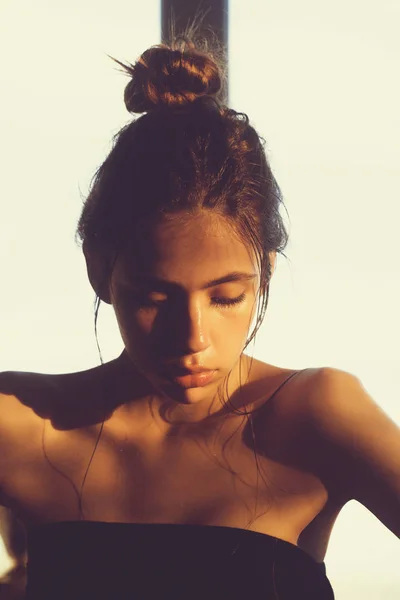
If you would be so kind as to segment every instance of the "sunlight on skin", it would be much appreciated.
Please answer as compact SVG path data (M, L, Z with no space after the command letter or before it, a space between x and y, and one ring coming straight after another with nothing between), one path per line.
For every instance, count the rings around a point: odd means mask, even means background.
M141 384L149 387L143 397L146 411L150 394L157 413L167 410L169 419L197 421L221 409L223 405L217 396L218 390L223 391L227 376L232 371L228 386L229 398L239 387L239 370L242 385L249 375L249 363L247 357L241 357L257 309L257 293L260 281L256 258L222 220L211 219L207 214L190 218L185 222L162 222L143 230L132 246L127 246L115 264L109 290L100 289L97 277L96 259L86 252L89 278L96 292L103 301L113 305L125 348L119 364L129 370L131 361L134 375L142 378ZM164 378L162 372L170 363L183 362L187 365L199 365L216 370L211 382L203 387L185 388ZM226 282L208 289L202 289L204 283L221 277L235 270L254 275L253 279ZM230 306L215 304L215 298L228 302L242 296L244 301ZM148 276L168 282L168 284L147 283ZM275 254L271 258L273 271ZM134 410L138 410L137 401Z

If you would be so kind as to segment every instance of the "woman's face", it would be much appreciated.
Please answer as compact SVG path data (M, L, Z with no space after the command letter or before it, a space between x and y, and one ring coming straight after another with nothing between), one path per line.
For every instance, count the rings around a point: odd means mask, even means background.
M256 260L223 222L209 216L198 216L185 224L164 222L142 231L140 237L117 259L110 285L110 296L128 356L141 373L164 394L176 401L185 404L192 404L213 396L217 388L239 361L257 309L257 293L260 283ZM180 365L185 367L198 366L215 371L209 383L200 387L190 377L183 381L171 381L173 368ZM247 277L217 281L229 275L241 272Z

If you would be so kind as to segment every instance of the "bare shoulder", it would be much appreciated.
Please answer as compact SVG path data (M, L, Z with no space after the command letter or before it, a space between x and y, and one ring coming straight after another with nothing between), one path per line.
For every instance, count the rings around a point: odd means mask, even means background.
M28 403L23 399L27 400L27 395L21 392L27 385L28 380L27 373L10 371L0 373L0 421L1 443L10 441L13 430L17 431L22 424L21 418L23 414L28 414Z
M296 420L306 421L311 418L318 406L323 410L324 403L329 396L329 391L335 383L349 381L356 378L352 374L342 370L331 367L310 367L298 370L273 366L274 365L265 365L265 384L267 391L277 389L278 392L283 387L282 397L279 402L287 417Z
M317 397L323 403L323 390L325 378L325 367L312 367L304 369L294 369L284 368L258 361L257 365L258 373L255 395L257 399L253 404L256 420L255 424L261 440L264 453L269 455L279 452L279 460L291 463L297 468L311 472L313 464L312 459L318 449L318 440L316 436L311 434L314 413L312 409ZM320 473L314 473L319 477Z
M298 436L296 441L307 469L321 481L329 492L331 500L338 506L343 506L352 498L344 474L349 464L357 435L355 431L361 427L360 418L363 411L364 400L357 409L357 398L366 398L359 378L348 371L332 367L323 367L309 370L309 375L303 379L303 386L292 406L292 415L297 427ZM372 432L373 422L371 418L370 423ZM349 478L354 478L355 470Z
M319 383L310 397L308 404L309 431L319 451L314 457L314 467L329 475L332 486L336 486L345 500L355 500L362 504L400 539L400 425L392 416L385 412L376 399L372 397L358 376L343 370L330 368L324 370L319 379Z
M9 505L7 498L4 492L8 478L8 474L15 466L14 458L15 456L16 440L18 435L18 431L23 435L24 424L25 420L23 416L26 412L26 410L19 400L15 392L14 384L16 377L15 372L0 372L0 505L8 507Z
M48 417L57 400L57 392L61 388L58 384L58 376L31 372L15 371L0 372L0 413L1 417L0 422L9 428L14 423L16 418L20 419L24 415L35 415L41 418ZM18 420L18 426L22 423Z
M332 400L332 390L342 388L356 378L351 373L331 367L323 367L311 367L299 370L279 369L277 380L282 382L282 386L288 381L288 386L284 386L285 391L280 402L282 413L290 423L310 439L310 443L318 443L317 435L310 435L312 431L316 433L318 429L318 414L325 414L329 412L329 404ZM313 445L310 451L313 455L317 449Z
M0 373L0 505L8 506L7 496L5 492L10 474L16 471L19 465L23 463L34 445L36 447L40 444L41 426L45 418L51 419L56 412L58 386L56 382L57 380L43 374L18 371L5 371Z
M265 396L269 399L261 407L259 425L265 441L264 445L268 453L279 451L281 461L286 462L305 472L313 474L323 485L329 493L330 500L336 505L344 505L348 500L345 493L340 490L336 476L336 467L332 454L328 453L328 447L324 433L323 422L329 420L332 410L333 399L357 378L350 373L330 367L312 367L300 370L287 369L265 364L264 371L266 375L264 381Z
M81 425L82 413L86 413L87 401L87 396L89 392L95 393L102 381L98 385L96 373L100 368L96 367L85 371L56 374L16 371L11 371L0 373L0 420L9 427L14 423L18 414L18 429L21 422L42 423L44 419L50 421L55 429L72 429Z
M328 367L310 367L302 369L291 369L265 363L261 361L257 361L255 371L255 380L259 382L259 388L255 394L259 397L261 407L266 400L277 398L274 404L274 411L283 415L288 422L292 420L295 422L306 417L310 400L319 394L316 392L324 380L324 373Z

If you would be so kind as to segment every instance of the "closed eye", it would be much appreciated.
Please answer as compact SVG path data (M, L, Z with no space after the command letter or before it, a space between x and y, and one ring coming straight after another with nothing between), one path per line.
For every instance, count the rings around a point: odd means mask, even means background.
M239 297L231 299L225 298L213 298L213 302L217 305L223 307L231 307L241 303L244 302L246 296L243 292Z
M245 301L246 295L247 294L243 293L238 297L234 298L228 298L218 297L212 298L212 304L213 304L223 309L231 308ZM151 307L162 307L165 302L164 300L158 301L152 300L148 298L136 296L134 299L134 303L140 306Z

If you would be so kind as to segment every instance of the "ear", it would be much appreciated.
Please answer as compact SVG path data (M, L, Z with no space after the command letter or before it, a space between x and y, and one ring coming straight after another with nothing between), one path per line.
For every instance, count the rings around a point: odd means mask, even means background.
M88 277L91 285L97 296L104 302L108 304L112 304L108 284L105 280L105 267L104 260L98 252L94 252L93 249L88 247L84 240L83 245L83 252L85 257Z

